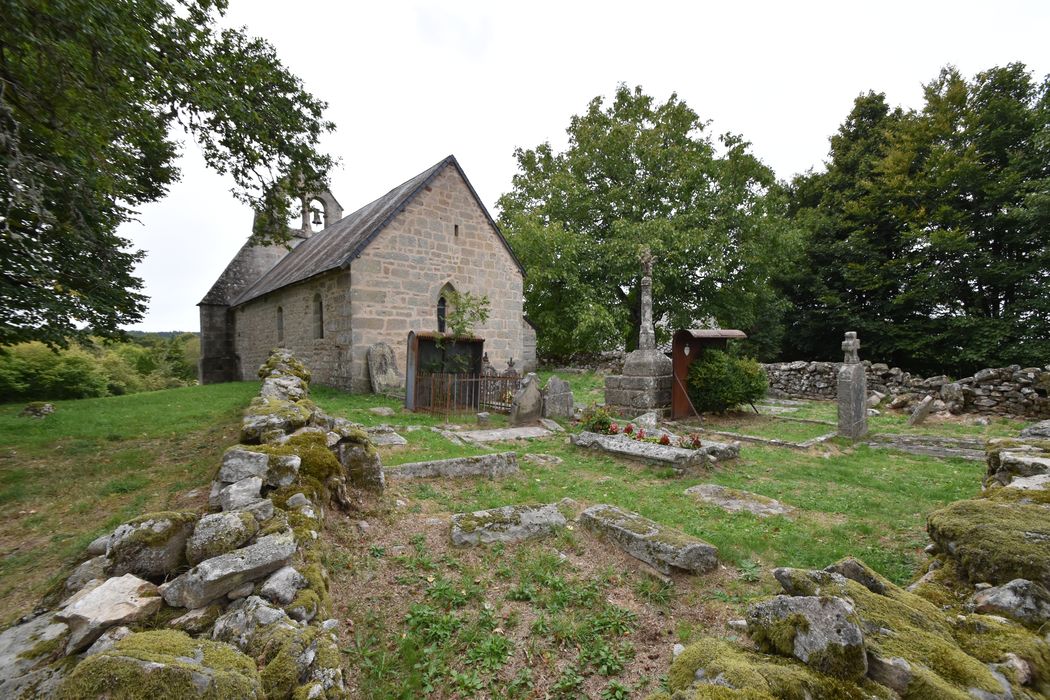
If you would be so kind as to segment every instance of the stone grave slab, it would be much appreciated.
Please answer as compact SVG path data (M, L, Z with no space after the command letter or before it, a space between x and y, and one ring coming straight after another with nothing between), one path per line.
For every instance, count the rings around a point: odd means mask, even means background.
M378 426L367 429L368 437L375 446L403 446L407 444L407 440L396 432L389 426Z
M372 391L377 394L396 393L401 391L403 382L397 366L396 357L392 348L387 343L377 343L369 346L367 353L367 361Z
M511 426L517 426L535 422L542 417L543 399L537 376L533 373L529 373L522 379L520 387L513 396L509 419Z
M552 433L548 429L538 426L524 426L520 427L481 430L459 431L454 434L461 438L478 443L487 443L521 439L533 439L549 437Z
M675 570L693 573L706 573L718 568L717 548L701 540L671 528L665 527L636 513L624 510L612 505L601 504L585 509L578 520L586 529L606 537L631 556L653 566L665 574Z
M399 479L457 477L472 477L477 476L495 478L519 472L516 453L512 452L401 464L382 468L386 478Z
M465 545L472 546L497 542L512 543L547 536L564 527L574 514L570 508L557 503L540 505L513 505L497 508L453 515L451 523L451 540L454 545L461 546Z
M643 461L653 461L668 464L678 471L683 471L739 456L739 445L713 442L705 442L700 449L690 449L634 440L624 435L604 435L585 431L570 437L571 442L576 446L602 450L609 453Z
M792 517L797 510L774 499L749 492L732 489L712 484L702 484L686 489L684 493L694 497L705 503L716 506L730 513L748 512L760 517L783 516Z
M542 415L546 418L572 418L574 411L574 397L569 383L556 376L551 376L543 389Z

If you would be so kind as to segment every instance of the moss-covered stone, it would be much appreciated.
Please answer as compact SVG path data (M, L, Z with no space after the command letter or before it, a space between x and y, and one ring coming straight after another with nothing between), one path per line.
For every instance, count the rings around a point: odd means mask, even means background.
M956 617L952 629L954 638L963 651L985 663L1000 663L1006 661L1006 654L1014 654L1027 662L1032 672L1035 687L1050 698L1050 645L1045 638L1033 633L1019 625L994 616L972 614Z
M303 363L291 353L282 349L275 349L268 357L266 361L258 370L258 375L261 380L271 376L278 376L282 374L290 374L298 377L308 384L311 380L311 373Z
M1045 587L1050 587L1050 509L1038 504L1013 503L990 499L977 499L956 502L931 514L928 519L927 531L940 548L958 562L961 571L973 582L987 582L998 585L1017 578L1023 578L1038 582Z
M673 661L668 677L668 683L674 698L681 692L688 698L773 698L795 700L854 700L892 697L890 691L865 679L854 682L840 680L815 671L795 660L757 653L723 640L707 638L690 645ZM720 686L748 692L719 696L715 689Z
M76 699L101 697L131 700L184 700L188 698L205 698L209 700L239 700L245 698L264 698L262 686L254 661L224 643L194 639L181 631L161 630L134 634L118 642L110 649L90 657L79 663L57 693L60 698Z

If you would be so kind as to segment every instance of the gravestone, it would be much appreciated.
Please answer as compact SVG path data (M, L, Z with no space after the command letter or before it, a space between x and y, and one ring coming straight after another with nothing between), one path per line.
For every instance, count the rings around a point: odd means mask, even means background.
M640 256L643 274L640 285L641 313L638 348L627 355L621 375L607 376L605 382L605 401L607 408L616 413L630 415L640 411L654 411L661 415L669 415L671 403L672 375L672 363L670 358L656 348L655 331L652 310L652 268L654 259L648 247L644 247Z
M839 370L837 380L838 420L838 435L852 439L859 439L867 433L867 385L865 368L859 358L860 342L855 331L845 333L845 339L841 346L844 353L843 364Z
M396 359L393 349L387 343L376 343L369 347L367 353L367 360L372 391L377 394L396 393L401 389L403 383L397 367Z
M934 409L935 398L931 395L926 395L915 408L909 417L906 424L909 426L921 425Z
M545 418L562 418L569 419L573 417L574 411L574 396L569 383L556 376L551 376L543 390L543 404L542 413Z
M513 396L509 420L511 427L535 422L542 416L543 399L536 374L529 372L521 382L520 387Z

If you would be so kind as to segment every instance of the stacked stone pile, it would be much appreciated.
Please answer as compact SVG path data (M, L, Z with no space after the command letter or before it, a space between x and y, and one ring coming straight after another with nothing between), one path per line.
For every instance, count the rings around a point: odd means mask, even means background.
M123 524L87 546L88 559L75 570L64 585L67 598L54 608L23 620L0 635L0 697L137 698L346 698L326 575L317 543L327 505L346 501L355 475L377 473L381 489L382 472L377 455L359 426L326 415L309 400L309 373L288 352L276 351L260 371L264 382L243 421L242 443L226 451L212 487L209 513L173 512L147 514Z
M865 362L868 391L887 396L890 408L906 408L931 395L938 403L934 410L947 410L954 414L966 413L1023 416L1041 418L1050 417L1050 365L1043 368L1022 368L1016 364L1005 368L984 369L972 376L953 381L945 375L923 378L884 364ZM834 399L836 395L836 379L841 363L796 361L763 365L769 380L769 394L774 397L789 398Z
M820 700L847 698L939 698L1017 700L1050 697L1050 513L1050 420L1028 427L1021 438L988 443L988 470L982 498L956 502L929 515L927 530L933 542L926 550L932 555L927 573L906 589L898 587L857 560L849 557L823 570L775 569L783 594L751 606L746 619L730 625L747 631L751 643L715 638L703 639L677 654L668 676L671 693L658 693L649 700L717 698L810 698Z

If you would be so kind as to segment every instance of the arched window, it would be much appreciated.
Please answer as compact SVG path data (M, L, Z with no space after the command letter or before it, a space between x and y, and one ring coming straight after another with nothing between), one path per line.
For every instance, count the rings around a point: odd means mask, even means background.
M437 316L438 332L444 333L446 329L446 322L447 302L445 296L441 296L438 300L437 305Z
M279 344L284 342L284 331L283 308L279 306L277 309L276 323L277 327L277 341Z
M314 337L317 339L324 339L324 325L323 302L320 293L314 295L313 300L313 321Z

